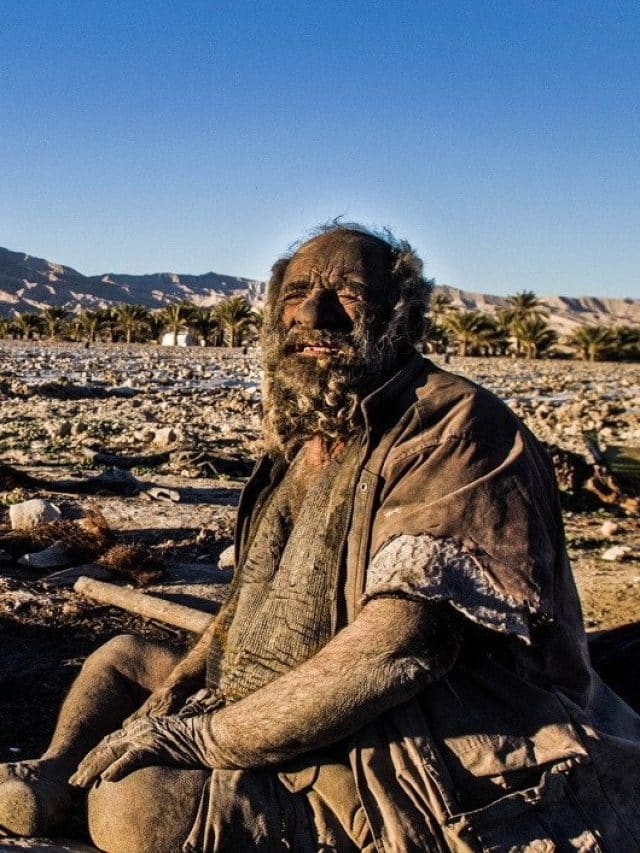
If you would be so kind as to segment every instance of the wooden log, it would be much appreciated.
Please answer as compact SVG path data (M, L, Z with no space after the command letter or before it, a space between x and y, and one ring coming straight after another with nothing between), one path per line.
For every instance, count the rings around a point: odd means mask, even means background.
M145 618L159 621L195 633L203 633L213 618L211 614L153 596L139 591L86 577L80 577L74 585L74 590L88 598L103 604L115 606Z

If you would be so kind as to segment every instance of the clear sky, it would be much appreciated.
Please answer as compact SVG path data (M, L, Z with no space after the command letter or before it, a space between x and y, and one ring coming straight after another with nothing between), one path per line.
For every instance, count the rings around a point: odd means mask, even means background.
M387 225L416 246L437 282L501 295L525 288L544 294L640 297L640 4L636 1L458 0L219 0L2 0L0 7L0 245L71 265L83 272L218 272L264 279L275 257L314 224L340 215L375 226Z

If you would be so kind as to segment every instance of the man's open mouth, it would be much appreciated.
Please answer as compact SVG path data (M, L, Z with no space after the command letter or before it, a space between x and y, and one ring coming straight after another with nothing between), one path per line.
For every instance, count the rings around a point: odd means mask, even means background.
M318 357L329 357L337 355L341 352L341 347L327 345L299 342L289 348L289 354Z

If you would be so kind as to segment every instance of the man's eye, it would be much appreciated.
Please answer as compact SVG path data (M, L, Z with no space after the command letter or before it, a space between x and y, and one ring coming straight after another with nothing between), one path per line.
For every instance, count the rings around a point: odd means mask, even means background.
M284 301L303 300L307 295L307 291L302 288L288 290L284 295Z

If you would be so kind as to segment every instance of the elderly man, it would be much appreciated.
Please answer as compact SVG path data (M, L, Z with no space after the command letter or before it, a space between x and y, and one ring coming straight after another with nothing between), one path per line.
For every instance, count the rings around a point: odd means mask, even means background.
M549 461L532 435L496 397L466 380L440 370L417 354L429 288L411 247L352 225L328 228L273 266L264 332L265 454L242 494L236 530L236 573L227 603L200 642L183 661L144 641L118 638L90 657L65 702L51 746L42 760L5 766L0 795L0 824L22 835L45 831L73 803L71 784L89 789L89 827L94 844L111 853L269 849L435 851L640 850L640 720L595 677L589 665L578 600L566 555L557 494Z

